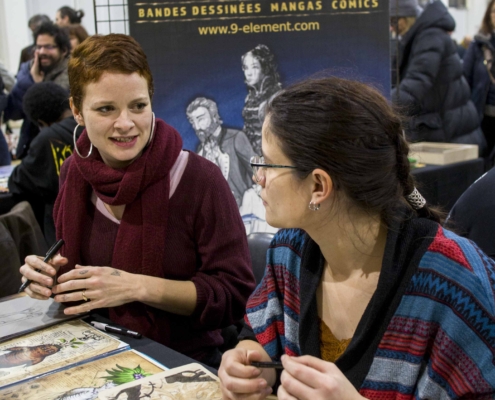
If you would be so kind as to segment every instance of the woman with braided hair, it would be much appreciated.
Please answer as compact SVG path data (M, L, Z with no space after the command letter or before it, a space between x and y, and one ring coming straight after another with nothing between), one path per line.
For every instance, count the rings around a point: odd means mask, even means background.
M264 278L247 301L246 324L238 347L224 354L219 372L224 399L262 399L278 388L278 400L445 398L493 398L495 391L495 334L495 264L471 242L441 227L439 214L427 204L416 188L410 170L401 120L378 92L364 84L332 77L303 81L281 91L269 102L262 132L262 155L252 160L254 178L260 186L268 224L281 228L269 247ZM280 361L284 372L277 374L275 368L258 368L251 363Z

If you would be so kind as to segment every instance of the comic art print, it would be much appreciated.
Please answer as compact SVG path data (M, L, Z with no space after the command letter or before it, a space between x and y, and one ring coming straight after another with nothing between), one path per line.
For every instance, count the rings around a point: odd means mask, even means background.
M142 380L165 370L165 368L137 352L133 351L127 351L87 363L24 383L0 390L0 400L14 398L28 400L95 400L101 391L131 382Z
M124 343L106 334L79 320L75 320L56 325L0 344L0 387L47 373L119 350L128 346Z

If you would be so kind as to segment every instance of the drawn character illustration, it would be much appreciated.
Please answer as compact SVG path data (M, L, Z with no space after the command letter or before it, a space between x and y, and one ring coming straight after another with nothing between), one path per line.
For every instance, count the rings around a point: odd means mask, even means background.
M214 382L215 380L211 377L207 375L204 371L199 369L195 371L181 371L180 373L166 377L165 378L167 383L173 383L178 382L182 383L197 382Z
M107 389L126 383L147 377L153 375L145 371L138 365L135 369L120 366L116 363L116 367L105 371L110 375L101 377L106 380L106 383L100 387L82 387L73 389L56 398L56 400L95 400L101 391ZM128 393L127 400L131 399ZM140 385L136 386L140 388Z
M24 310L11 313L4 314L0 314L0 325L5 325L13 323L16 323L20 321L31 319L36 317L40 317L43 313L39 308L31 307Z
M118 400L122 399L129 400L140 400L146 398L150 399L152 395L157 387L153 382L149 382L150 390L148 393L141 393L141 385L139 385L129 388L121 390L112 400ZM163 381L161 385L159 388L163 388ZM126 397L121 397L121 395L126 395Z
M260 44L253 49L249 51L242 56L242 66L248 91L242 113L244 121L244 131L257 155L261 155L261 130L264 119L264 109L267 102L274 94L282 88L274 56L266 45Z
M76 388L71 390L56 398L55 400L93 400L97 399L99 393L103 390L109 389L116 386L113 382L106 382L103 386L99 387L88 387Z
M0 368L11 368L24 365L29 366L38 364L44 360L45 358L58 352L61 350L62 346L55 344L46 344L44 345L30 346L14 347L6 349L7 353L0 356Z
M200 142L196 152L203 157L216 164L220 169L224 177L227 181L239 207L240 208L244 192L252 185L252 172L250 164L250 159L255 154L249 140L243 132L239 130L226 128L222 124L223 122L220 117L217 104L213 100L202 97L198 97L187 107L186 114Z

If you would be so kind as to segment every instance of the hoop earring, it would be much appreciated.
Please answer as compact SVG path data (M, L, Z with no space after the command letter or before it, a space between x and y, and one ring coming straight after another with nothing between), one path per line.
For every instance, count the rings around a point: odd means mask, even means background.
M317 211L319 210L321 206L320 204L316 204L311 201L308 206L309 209L313 211Z
M155 123L155 115L153 111L152 114L152 122L151 126L150 135L149 139L145 147L146 148L149 146L153 138L156 126Z
M81 158L85 159L89 157L91 155L93 147L93 145L90 141L91 144L89 152L86 156L82 156L77 147L76 140L76 133L77 129L80 125L78 123L73 132L74 148L79 156Z

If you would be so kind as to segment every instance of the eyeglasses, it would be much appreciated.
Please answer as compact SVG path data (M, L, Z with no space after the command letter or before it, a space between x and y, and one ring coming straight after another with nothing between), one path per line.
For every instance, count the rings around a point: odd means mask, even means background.
M53 50L59 47L56 45L46 44L48 45L36 45L35 48L36 50L40 50L44 48L46 50Z
M253 171L253 175L255 179L258 183L265 177L266 169L269 168L285 168L296 169L296 167L292 166L272 164L266 164L263 156L253 156L250 160L250 164Z

